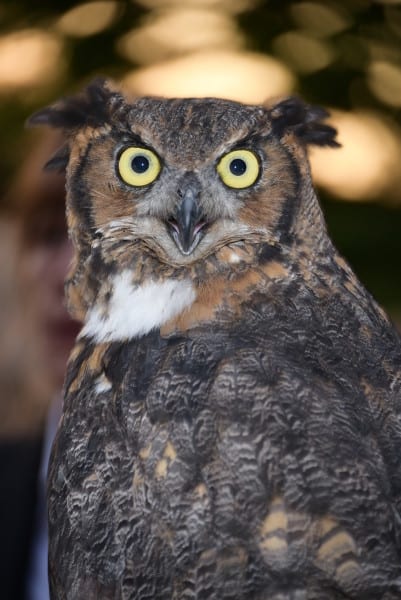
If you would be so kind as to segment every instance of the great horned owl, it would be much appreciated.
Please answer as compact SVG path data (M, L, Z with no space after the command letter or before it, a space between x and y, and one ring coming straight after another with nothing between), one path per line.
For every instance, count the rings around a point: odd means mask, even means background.
M85 323L71 356L66 377L64 410L52 454L49 475L50 578L52 599L224 600L401 599L401 342L395 330L330 242L311 180L306 151L306 144L335 145L335 130L321 122L327 113L293 98L269 106L248 106L220 99L130 98L110 84L96 81L81 94L38 112L30 122L64 128L69 142L47 166L67 166L67 216L76 256L66 286L71 313Z

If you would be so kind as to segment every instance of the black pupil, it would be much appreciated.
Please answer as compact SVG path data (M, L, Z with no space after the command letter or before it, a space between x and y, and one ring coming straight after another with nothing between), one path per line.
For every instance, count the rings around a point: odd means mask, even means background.
M147 171L149 167L149 161L147 157L143 155L137 155L132 159L131 164L132 169L137 173L143 173Z
M232 174L238 176L243 175L245 172L247 168L246 162L243 160L238 158L232 160L229 167Z

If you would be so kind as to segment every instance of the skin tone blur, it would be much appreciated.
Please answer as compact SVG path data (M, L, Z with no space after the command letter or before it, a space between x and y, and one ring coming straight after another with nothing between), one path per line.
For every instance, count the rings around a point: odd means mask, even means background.
M67 274L72 255L72 246L67 236L63 206L62 204L59 211L52 211L46 214L44 210L39 210L32 217L30 225L32 236L24 246L21 256L21 278L26 308L26 315L35 325L46 369L52 382L55 386L62 386L67 359L79 329L79 325L69 317L64 301L64 280Z
M65 215L65 178L63 174L53 171L44 171L43 166L62 142L59 137L45 137L43 143L38 145L22 170L19 187L16 188L16 202L21 206L17 212L20 229L19 243L18 276L22 306L22 317L26 325L26 337L34 341L34 352L33 361L40 365L43 379L47 379L54 394L61 389L68 357L80 328L79 324L72 320L67 311L64 298L64 283L72 257L72 245L68 238Z

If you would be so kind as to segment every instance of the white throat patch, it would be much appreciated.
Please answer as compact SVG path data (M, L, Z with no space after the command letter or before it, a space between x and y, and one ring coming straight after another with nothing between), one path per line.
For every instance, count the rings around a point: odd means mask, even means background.
M94 338L96 342L123 341L142 336L161 326L191 305L195 299L196 295L191 282L187 280L169 280L162 282L151 282L137 287L131 283L132 273L127 269L114 277L112 294L109 302L106 307L95 306L88 311L86 322L79 337L89 336Z

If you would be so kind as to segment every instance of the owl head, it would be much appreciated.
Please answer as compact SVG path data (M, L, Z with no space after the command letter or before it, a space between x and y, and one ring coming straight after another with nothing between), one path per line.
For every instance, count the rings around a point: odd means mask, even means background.
M137 278L149 276L148 264L154 278L158 272L164 276L190 271L200 278L213 276L213 269L223 269L214 258L223 249L240 247L281 249L302 241L309 244L313 238L321 238L323 226L317 201L313 191L305 149L308 144L336 146L335 130L322 122L328 114L323 109L306 105L298 98L288 98L272 106L248 105L221 99L169 99L154 97L131 98L108 81L96 80L77 96L65 99L34 114L29 124L46 124L63 130L68 142L48 163L47 168L67 168L67 213L69 229L76 251L69 283L79 294L71 304L88 305L98 293L96 280L123 269L137 273ZM83 300L82 284L93 291L91 298ZM234 257L227 268L236 269ZM70 289L70 301L75 291Z

